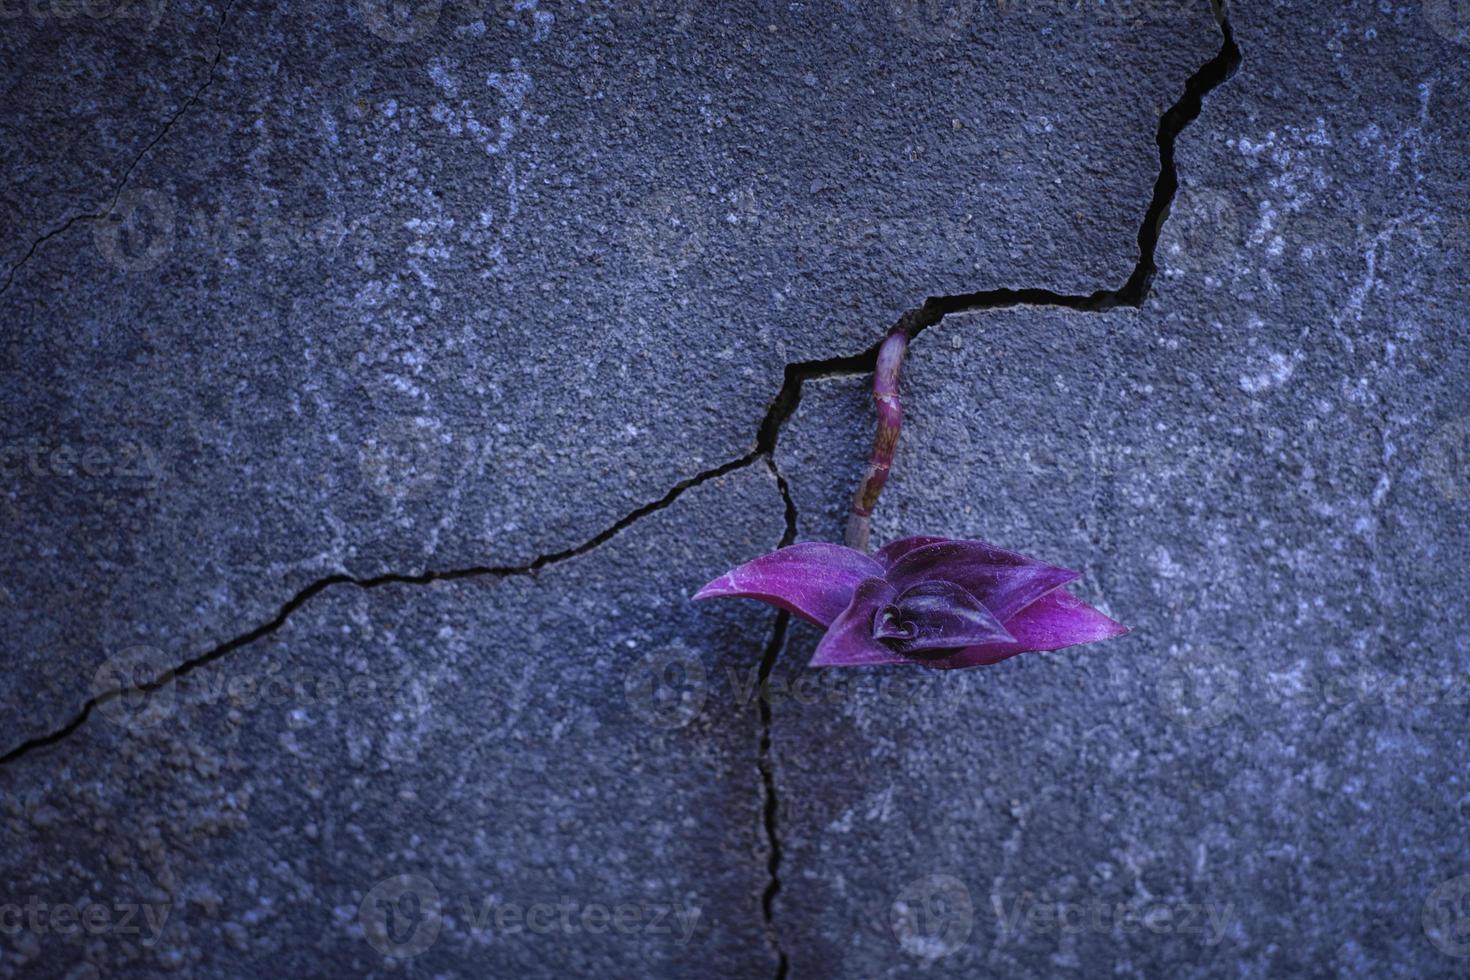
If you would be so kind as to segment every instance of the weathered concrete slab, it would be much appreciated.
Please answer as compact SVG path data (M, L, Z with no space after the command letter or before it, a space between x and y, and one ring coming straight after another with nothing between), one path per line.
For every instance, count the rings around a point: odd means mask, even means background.
M731 680L754 666L772 627L769 611L743 604L696 612L687 595L744 554L773 547L785 528L775 481L762 465L704 484L590 554L524 577L332 590L298 612L282 630L147 697L109 703L65 744L0 769L0 832L5 906L22 909L2 924L0 977L154 975L173 968L200 975L393 975L406 968L439 976L536 974L693 975L712 962L739 976L774 972L759 905L766 880L754 701L737 702ZM120 907L141 907L125 926ZM59 912L93 902L96 912Z
M929 293L1011 283L1084 290L1125 278L1157 168L1156 118L1218 42L1204 3L1172 4L1057 22L1053 11L931 9L518 5L511 10L418 4L402 22L385 5L230 6L212 83L137 166L108 222L80 222L40 246L4 294L5 533L17 556L7 580L7 746L55 727L79 707L98 664L128 643L147 642L181 661L270 619L292 594L323 575L525 563L583 542L684 478L747 452L786 362L862 350L882 325ZM18 194L35 211L95 179L93 157L21 126L10 137L29 148ZM172 66L180 55L159 34L152 54L95 45L68 55L77 81L37 105L83 102L131 57ZM106 126L104 110L78 124Z
M784 857L775 915L796 975L1239 975L1462 976L1464 969L1465 824L1470 807L1465 765L1470 650L1461 634L1470 561L1470 484L1463 413L1470 384L1462 326L1466 174L1457 161L1466 128L1464 51L1434 32L1416 9L1320 11L1285 4L1245 6L1234 17L1246 64L1179 145L1186 190L1161 240L1162 285L1143 311L1091 315L1035 308L948 319L915 342L904 382L909 421L873 529L882 540L916 532L981 537L1084 571L1080 591L1135 631L1100 648L1025 657L958 677L887 673L818 683L833 699L772 705ZM779 453L809 536L835 539L872 430L864 378L812 383ZM798 676L817 636L799 625L777 671L783 684Z
M34 243L84 216L105 213L138 159L208 82L218 47L221 7L192 0L20 0L0 10L0 58L7 67L5 88L0 93L0 115L4 120L5 138L0 143L0 165L6 177L0 195L0 218L6 231L0 244L0 289L8 286L13 268L25 261Z
M1467 500L1465 309L1467 32L1455 4L1254 5L1233 12L1246 64L1178 144L1183 188L1159 247L1164 272L1145 310L1101 315L1025 309L949 319L917 340L904 387L911 416L874 533L979 536L1083 570L1082 594L1134 628L1122 641L955 674L803 671L817 634L795 624L769 687L779 887L766 922L769 845L754 678L773 618L757 606L689 607L692 589L782 537L785 505L761 462L695 487L586 553L526 575L326 590L274 632L136 702L107 702L62 742L0 767L0 975L225 974L775 974L770 924L795 976L1243 975L1458 976L1466 963L1465 755ZM1010 284L1082 292L1123 282L1157 168L1156 118L1220 41L1205 5L562 6L172 7L144 38L49 13L18 21L2 43L26 78L6 94L6 263L3 407L6 663L1 752L68 719L94 688L184 661L270 619L297 590L328 575L525 565L583 543L685 479L747 453L786 363L856 352L922 296ZM811 382L778 447L805 537L835 538L872 429L864 378ZM127 174L112 221L81 218L106 205Z

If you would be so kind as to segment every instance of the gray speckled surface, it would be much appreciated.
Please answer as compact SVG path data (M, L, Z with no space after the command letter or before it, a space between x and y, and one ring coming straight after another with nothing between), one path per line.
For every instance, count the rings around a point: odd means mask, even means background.
M793 624L771 677L769 738L780 888L771 898L760 717L750 686L774 627L761 606L687 604L705 579L777 543L788 528L775 479L759 458L618 526L683 481L747 454L787 364L860 352L923 296L1010 285L1081 293L1122 284L1158 169L1157 118L1221 42L1205 4L600 4L264 6L241 1L101 17L24 4L0 39L16 77L4 93L3 514L1 753L66 723L97 687L181 664L270 621L291 597L324 577L528 565L622 527L609 540L529 574L324 590L272 631L136 701L104 702L72 733L0 766L0 976L193 975L776 975L782 950L792 976L1461 976L1470 962L1467 759L1470 376L1464 368L1470 63L1463 5L1244 3L1230 15L1246 61L1178 141L1181 189L1159 243L1160 274L1144 308L1099 314L1031 308L952 316L917 339L904 380L909 419L874 533L980 536L1083 571L1078 591L1135 630L1110 644L956 673L805 672L817 632ZM776 450L805 537L835 539L872 430L863 377L809 380ZM107 926L66 930L55 908L92 903Z
M1057 26L1047 14L967 19L953 40L894 30L887 13L733 6L681 15L672 7L525 6L500 13L423 5L423 34L404 41L369 8L237 4L168 15L218 22L223 54L196 102L136 167L109 221L78 223L39 246L1 297L6 446L140 455L153 465L145 485L57 475L66 463L9 469L4 528L17 557L5 586L17 610L87 606L83 623L21 613L7 632L20 648L45 648L68 666L20 656L4 690L27 691L19 730L43 733L77 710L93 670L116 646L145 641L182 660L267 620L294 592L323 575L523 563L580 543L680 480L748 451L786 362L863 349L878 327L931 292L1005 280L1074 290L1123 280L1133 265L1136 227L1156 175L1155 118L1219 42L1204 4L1165 4L1149 17ZM13 137L49 162L25 169L14 194L35 210L95 160L22 126ZM17 86L11 99L69 107L87 95L82 88ZM98 87L139 57L96 48ZM65 35L68 25L48 19L25 29Z
M1179 144L1184 190L1159 246L1164 275L1145 309L1096 315L1030 308L949 318L916 341L906 371L906 428L874 527L880 541L916 532L982 537L1083 571L1078 590L1135 631L1103 647L1022 658L960 677L872 675L830 704L777 706L772 723L786 853L778 911L796 975L938 975L1464 976L1470 774L1468 756L1470 519L1463 419L1470 383L1465 364L1466 60L1409 14L1330 17L1314 28L1298 10L1241 8L1233 18L1246 63ZM871 425L865 378L811 383L780 447L808 537L838 537ZM818 634L797 625L778 674L797 677ZM895 949L894 908L930 910L898 918L910 957ZM1426 935L1426 914L1442 913L1459 928Z
M751 605L697 611L688 600L693 588L745 554L771 548L785 531L776 483L765 467L752 467L692 489L675 504L586 556L545 569L539 576L330 590L266 640L180 678L151 698L109 703L56 754L29 756L5 770L0 855L8 895L43 896L46 902L156 903L169 911L156 941L140 916L138 936L42 934L33 955L0 959L5 975L58 975L86 960L108 975L151 975L168 966L207 976L384 975L407 963L429 975L495 976L556 971L592 975L691 975L712 961L741 976L773 971L758 905L765 875L752 708L735 700L746 651L770 634L770 615ZM392 923L377 902L398 900L394 882L412 877L423 904ZM708 537L688 539L691 522L707 529Z

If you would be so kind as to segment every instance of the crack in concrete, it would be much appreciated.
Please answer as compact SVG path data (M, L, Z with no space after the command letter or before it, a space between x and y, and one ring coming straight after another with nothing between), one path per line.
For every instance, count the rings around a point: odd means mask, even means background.
M327 589L343 585L369 590L392 584L425 585L436 582L487 577L499 579L534 575L542 569L589 553L650 514L668 508L684 491L755 463L765 454L757 450L701 472L676 484L660 498L640 506L582 543L559 551L540 555L527 564L503 566L478 566L411 573L391 572L364 578L337 572L311 582L282 604L272 619L134 687L109 689L89 699L67 723L53 732L28 740L0 756L0 765L8 764L36 750L61 741L78 729L97 707L133 691L148 693L279 630L296 610Z
M60 742L76 731L98 706L134 691L147 693L279 630L296 610L327 589L343 585L372 589L391 584L417 585L479 577L503 578L535 574L544 568L587 554L645 517L672 505L685 491L763 460L773 473L785 505L787 527L781 543L792 543L796 532L796 507L787 482L774 460L779 433L799 405L803 384L808 380L855 375L871 370L870 351L857 355L787 364L782 387L770 404L758 430L755 449L680 481L658 499L641 505L580 544L541 555L526 564L510 566L481 566L410 573L390 572L366 578L336 573L314 580L285 601L271 620L228 640L135 687L109 689L88 699L69 721L51 732L26 740L0 756L0 767L15 761L36 750Z
M756 688L760 727L758 762L763 794L763 823L767 844L767 883L761 897L761 908L767 939L777 957L776 979L784 980L789 971L789 960L781 942L774 915L774 902L781 888L780 871L782 848L778 830L779 802L772 751L772 706L768 693L770 676L785 645L791 614L781 609L774 617L772 634L760 664ZM785 527L779 547L794 543L798 531L799 514L787 480L776 462L773 442L766 461L777 483L785 505Z
M390 584L421 584L470 578L533 575L540 569L587 554L646 516L671 506L686 490L763 460L774 475L784 503L786 525L781 545L793 544L798 530L798 512L787 481L776 461L775 453L781 430L797 409L805 381L870 373L882 339L858 354L787 364L782 385L760 422L754 450L677 483L659 499L643 505L577 546L540 556L524 566L485 566L415 573L388 573L364 579L337 573L312 582L285 602L270 621L219 645L140 686L149 692L279 630L294 612L324 590L343 584L368 590ZM894 325L908 330L912 339L952 314L1021 306L1059 307L1097 313L1121 307L1142 307L1158 269L1155 257L1160 234L1179 184L1174 144L1184 129L1200 115L1206 95L1233 76L1242 61L1223 0L1211 0L1223 38L1219 52L1186 81L1184 95L1160 117L1156 138L1161 168L1138 234L1139 258L1124 285L1083 295L1033 288L1002 288L926 298L922 304L903 313ZM767 845L767 884L760 901L766 934L777 957L777 980L785 980L790 966L775 924L774 903L781 889L782 847L779 832L779 802L772 751L772 714L769 699L758 697L760 731L758 761L763 793L763 824ZM114 689L93 697L61 728L23 743L0 757L1 766L67 738L85 723L94 709L131 689ZM764 690L785 643L791 617L784 610L775 615L771 637L760 662L758 692ZM227 7L220 26L221 44L205 82L136 159L128 174L209 85L220 56ZM82 218L98 219L104 215L76 218L39 240L11 272L1 293L39 244Z
M204 80L175 112L169 116L157 134L137 153L129 164L105 208L99 213L85 213L72 216L55 228L44 233L33 242L25 254L11 266L0 289L1 296L10 288L19 270L28 263L42 245L65 232L77 223L101 221L110 217L134 172L144 158L163 141L179 119L195 105L214 80L216 70L223 53L223 34L235 0L228 0L216 31L215 52L211 60Z
M921 305L902 313L891 329L905 329L911 341L949 315L1020 306L1062 307L1087 312L1102 312L1121 307L1140 308L1148 296L1157 271L1156 254L1160 235L1179 185L1175 149L1177 138L1202 112L1205 97L1233 76L1243 60L1229 21L1226 0L1210 0L1223 39L1218 53L1186 80L1184 94L1160 118L1156 135L1161 167L1138 234L1139 257L1132 272L1121 287L1100 290L1087 295L1065 294L1038 288L1003 288L927 298ZM761 441L785 496L788 527L782 544L790 544L796 537L796 508L784 478L776 468L774 452L779 429L797 408L803 380L847 374L869 374L875 367L881 339L862 353L843 358L787 366L784 388L763 423ZM768 883L761 902L766 931L778 957L776 980L787 978L791 964L780 943L774 919L774 902L782 886L779 875L782 852L778 831L779 804L772 755L772 720L769 700L760 698L761 737L759 759L764 795L764 827L768 842ZM776 615L772 636L761 664L758 690L763 692L784 643L791 616L783 611ZM783 398L790 400L778 413Z

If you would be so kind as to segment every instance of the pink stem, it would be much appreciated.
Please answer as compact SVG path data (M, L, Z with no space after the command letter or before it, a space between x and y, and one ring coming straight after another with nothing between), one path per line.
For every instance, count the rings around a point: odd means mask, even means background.
M899 392L899 376L909 340L907 332L896 328L885 339L878 352L873 385L873 394L877 406L878 424L874 445L867 470L854 496L850 509L845 538L848 546L864 552L868 549L871 516L887 479L902 424L902 410Z

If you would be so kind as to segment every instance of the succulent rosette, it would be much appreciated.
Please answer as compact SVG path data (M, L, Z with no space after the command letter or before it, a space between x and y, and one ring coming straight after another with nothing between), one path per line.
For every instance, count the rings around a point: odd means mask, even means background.
M757 599L802 617L826 630L809 665L822 667L909 664L948 669L992 664L1024 652L1050 651L1122 635L1127 629L1061 588L1080 574L985 543L929 536L904 537L868 555L871 516L889 475L903 420L898 378L912 334L919 327L902 320L892 328L875 353L873 391L879 420L869 463L850 505L844 545L817 542L795 543L741 565L702 588L693 598L739 597Z
M989 665L1024 652L1050 651L1122 635L1127 629L1061 588L1080 574L982 542L920 536L898 540L870 555L844 545L816 542L793 544L739 566L699 590L694 599L733 597L756 599L788 611L826 629L810 666L913 664L934 668L957 668Z

